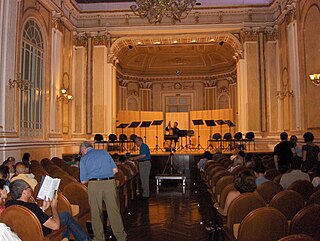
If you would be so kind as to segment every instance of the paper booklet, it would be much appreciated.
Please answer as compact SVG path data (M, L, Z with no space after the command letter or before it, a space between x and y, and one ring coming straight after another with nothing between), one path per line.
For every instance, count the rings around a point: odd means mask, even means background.
M53 178L47 175L46 176L42 178L41 186L40 187L37 197L37 199L44 200L45 198L48 199L52 200L54 196L58 189L61 179L57 178Z

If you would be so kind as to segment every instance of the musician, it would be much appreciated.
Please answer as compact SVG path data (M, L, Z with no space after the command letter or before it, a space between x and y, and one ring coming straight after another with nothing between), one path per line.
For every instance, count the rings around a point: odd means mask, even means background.
M173 148L175 151L176 147L176 144L179 140L178 134L179 136L180 129L178 127L178 122L174 122L174 126L172 128L171 123L171 121L169 121L168 125L165 130L169 132L169 135L173 135L178 137L176 139L173 139L174 144Z

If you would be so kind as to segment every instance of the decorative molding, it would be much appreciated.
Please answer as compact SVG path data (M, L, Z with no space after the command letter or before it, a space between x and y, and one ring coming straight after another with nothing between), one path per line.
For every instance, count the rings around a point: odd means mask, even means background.
M266 37L266 41L268 42L269 41L276 41L278 38L278 29L274 27L270 28L265 28L264 32Z
M78 36L74 36L73 41L73 45L78 47L82 46L83 47L87 47L88 43L88 39L87 35L81 35L83 36L76 35Z
M63 32L64 28L64 23L62 19L61 18L61 14L58 14L54 11L53 11L51 20L52 28L54 28L60 31L61 32Z
M200 16L199 12L195 12L194 15L194 23L197 24L200 22Z
M153 82L144 82L140 81L139 84L140 89L151 89L152 83Z
M93 39L93 46L108 46L108 36L104 35L96 35L98 36L94 36Z
M227 80L230 86L231 85L237 83L237 76L235 75L232 76L227 78Z
M133 89L131 90L129 90L128 93L128 97L133 96L139 97L138 96L138 91Z
M220 87L218 90L219 95L220 94L225 93L229 93L229 89L225 86L222 86L224 87Z
M241 32L241 37L243 42L252 41L258 41L258 33L259 33L258 29L250 28L248 29L243 29Z
M287 24L289 24L294 21L296 20L296 1L294 0L289 0L289 1L286 6L286 12L287 10L285 17L285 21L286 19Z
M218 14L219 19L219 23L223 23L224 21L223 17L224 13L223 11L219 11Z
M107 58L107 63L111 64L110 63L114 65L115 66L119 61L119 60L115 54L113 53L108 53Z
M190 90L194 89L194 83L192 82L168 82L166 83L162 83L161 85L161 89L164 90Z
M121 78L118 79L119 86L123 87L127 87L129 82L128 80Z
M211 79L209 80L207 80L203 81L204 86L208 88L209 87L216 87L217 83L217 80Z

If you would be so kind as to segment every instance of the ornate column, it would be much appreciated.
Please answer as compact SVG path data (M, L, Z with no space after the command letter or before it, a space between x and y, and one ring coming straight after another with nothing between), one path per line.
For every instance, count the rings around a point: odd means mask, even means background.
M152 110L151 105L151 90L152 82L139 82L139 92L141 106L140 110L143 111L150 111Z
M122 110L127 110L127 106L128 88L128 80L125 80L121 78L119 78L118 81L118 96L117 107L117 111Z
M72 69L73 73L72 74L72 91L73 95L72 106L72 133L75 137L84 135L86 132L87 106L90 106L90 103L87 103L87 87L86 89L87 83L87 67L89 63L87 62L88 58L87 56L88 40L87 36L84 35L80 36L75 36L73 40L73 52L72 57L73 55Z
M214 80L206 80L208 81L204 81L205 99L205 109L208 110L212 110L216 109L216 97L217 99L216 92L216 81Z
M298 39L297 27L296 14L296 1L292 0L287 4L286 8L287 12L285 17L287 24L288 53L289 80L289 86L292 88L288 90L291 95L286 96L292 100L288 103L291 104L291 112L290 118L292 122L290 129L295 130L301 130L301 97L300 88L301 84L300 81L299 62Z
M238 110L235 120L237 124L238 122L238 131L244 133L248 130L248 126L247 121L248 123L247 110L248 98L247 89L248 85L247 80L247 71L246 64L247 66L246 60L245 60L243 55L242 54L237 56L237 73L238 89L237 87L238 92L237 97L238 95Z
M230 104L230 108L233 110L232 113L237 113L238 111L238 107L237 90L237 81L236 76L235 76L227 78L228 82L229 80L229 90ZM232 121L236 122L236 127L237 125L237 124L235 116L233 116L234 120Z
M63 33L63 22L58 14L54 11L52 12L51 27L52 27L51 32L51 47L52 45L51 54L51 69L50 92L52 93L50 97L50 118L49 122L50 124L50 128L49 132L51 137L62 134L61 122L62 120L62 109L66 109L61 105L64 105L64 101L58 102L58 98L61 94L61 88L68 88L63 85L62 80L63 73L62 66L62 59L63 39L62 41Z

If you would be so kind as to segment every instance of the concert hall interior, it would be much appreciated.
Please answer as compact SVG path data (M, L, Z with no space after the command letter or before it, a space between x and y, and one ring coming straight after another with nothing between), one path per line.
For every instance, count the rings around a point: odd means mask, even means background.
M273 155L275 145L280 142L280 133L284 132L298 137L298 145L304 145L304 132L312 132L315 138L314 143L320 145L320 116L319 112L320 94L320 0L170 0L166 1L102 0L0 0L0 165L10 156L20 161L23 153L30 153L32 161L56 157L69 159L78 156L81 142L89 141L98 149L104 149L112 153L137 155L140 151L134 144L134 137L140 136L150 149L154 165L150 175L152 180L165 168L166 161L173 156L171 163L189 179L200 178L196 165L205 151L230 155L237 149L260 155Z

